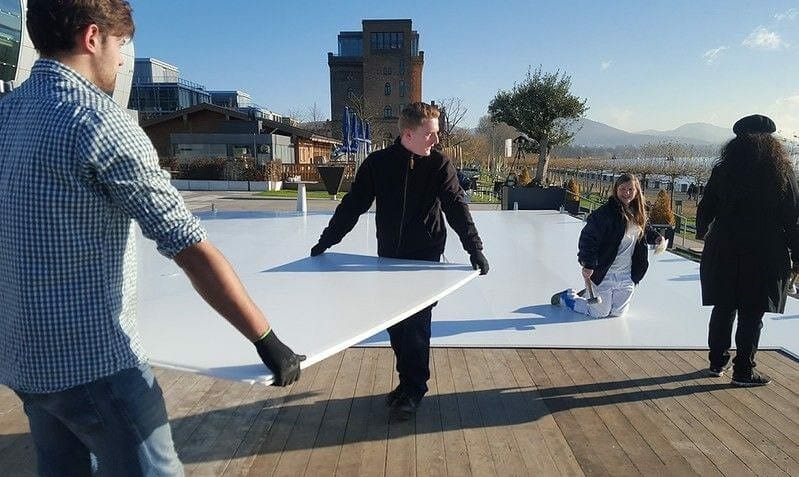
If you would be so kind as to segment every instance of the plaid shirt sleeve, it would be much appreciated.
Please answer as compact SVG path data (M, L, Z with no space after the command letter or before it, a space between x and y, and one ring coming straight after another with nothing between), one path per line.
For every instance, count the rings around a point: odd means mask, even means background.
M103 111L102 117L91 111L82 123L86 131L78 136L78 157L84 158L87 162L84 168L91 182L95 182L115 205L139 224L144 236L156 242L158 252L171 259L184 249L205 239L207 235L197 218L190 213L178 191L171 185L169 174L160 168L156 152L150 140L143 131L123 110Z

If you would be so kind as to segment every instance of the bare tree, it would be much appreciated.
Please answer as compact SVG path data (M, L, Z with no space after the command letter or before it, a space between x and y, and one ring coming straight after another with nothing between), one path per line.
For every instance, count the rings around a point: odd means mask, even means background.
M361 94L352 94L348 96L347 105L356 115L369 124L370 128L370 132L373 143L377 148L381 146L376 143L384 137L388 130L383 124L381 120L383 113L382 105L379 105L368 100Z
M309 122L319 122L324 121L328 118L326 118L316 102L314 102L313 105L309 106L307 110L307 118Z
M438 105L442 113L442 117L441 126L439 134L440 142L444 147L451 147L460 145L469 140L469 136L463 128L459 127L463 120L468 110L463 104L462 99L457 97L450 97L438 100Z

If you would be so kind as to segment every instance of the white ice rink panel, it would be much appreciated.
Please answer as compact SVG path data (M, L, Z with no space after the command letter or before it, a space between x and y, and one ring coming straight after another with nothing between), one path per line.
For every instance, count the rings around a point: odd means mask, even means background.
M360 341L364 345L388 345L387 333L371 334L439 299L433 313L432 346L480 347L652 348L659 349L706 348L710 307L701 307L699 264L670 253L650 257L650 269L634 295L629 313L621 318L593 319L550 304L551 294L569 287L581 288L582 280L576 258L578 237L584 222L556 211L473 211L491 268L489 275L470 281L476 272L463 265L377 261L373 213L364 215L344 241L320 257L308 258L308 252L329 220L331 214L223 213L201 215L211 238L233 264L257 303L265 310L282 340L309 357L306 366ZM230 379L268 380L252 346L202 301L177 266L156 253L153 244L141 239L139 289L140 327L145 346L154 363ZM766 314L760 348L780 348L799 356L799 300L789 299L785 315ZM444 261L456 264L469 262L456 235L450 230ZM328 344L310 344L307 339L322 339Z
M583 287L577 256L577 242L584 223L578 219L555 211L477 211L473 215L485 247L484 251L491 265L490 274L468 284L441 301L433 311L432 346L477 347L654 348L659 349L707 348L707 327L711 308L701 306L699 264L671 253L655 255L651 251L649 271L637 288L628 314L620 318L595 319L550 304L551 295L568 287L579 289ZM761 340L761 348L782 348L795 356L799 356L799 300L789 298L785 315L766 313ZM445 253L450 260L458 262L469 261L456 238L451 235ZM387 334L382 333L365 341L365 345L387 345Z
M330 215L220 214L203 216L211 240L228 258L258 305L264 310L280 338L297 352L307 355L306 367L366 338L449 294L476 276L477 272L464 265L384 259L375 258L373 216L367 215L339 246L318 257L311 258L307 254L329 219ZM139 237L139 329L147 352L153 364L234 380L270 383L273 376L260 362L253 346L199 297L177 265L158 254L152 243Z

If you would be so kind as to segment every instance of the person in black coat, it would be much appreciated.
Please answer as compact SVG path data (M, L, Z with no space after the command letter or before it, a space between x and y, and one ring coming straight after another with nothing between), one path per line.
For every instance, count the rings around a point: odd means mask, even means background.
M571 288L555 294L551 301L553 305L563 305L577 312L596 318L624 315L628 309L636 286L644 276L648 268L647 243L659 243L664 239L648 225L643 202L643 195L639 180L633 174L620 174L614 185L613 194L606 203L588 216L586 224L580 235L578 246L578 260L582 268L582 277L594 285L599 302L594 303L587 299L582 291L579 295Z
M432 148L438 141L438 108L418 101L403 108L399 122L401 136L388 148L370 154L358 169L355 179L315 246L311 250L311 256L317 256L340 241L356 224L360 216L376 201L376 225L379 257L439 261L445 247L446 229L444 218L458 235L465 250L469 253L472 266L483 275L489 271L488 261L482 252L483 246L470 213L454 167L448 158ZM405 420L412 417L428 388L426 384L430 376L429 355L432 305L388 329L400 382L397 388L387 395L386 401L396 419Z
M740 386L768 385L769 377L755 370L755 360L764 312L784 312L792 263L795 270L799 264L799 194L794 173L785 151L779 141L770 134L777 130L772 120L762 115L753 115L739 119L732 128L736 136L723 147L720 159L714 167L698 206L696 224L697 238L705 240L700 269L702 304L713 306L709 324L709 375L722 376L729 365L732 327L737 313L738 322L735 338L737 352L733 362L732 384Z

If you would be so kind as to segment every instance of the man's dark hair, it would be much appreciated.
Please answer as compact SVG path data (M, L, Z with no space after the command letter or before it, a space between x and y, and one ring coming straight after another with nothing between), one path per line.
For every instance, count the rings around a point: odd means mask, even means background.
M110 35L132 38L135 29L132 17L132 9L127 0L29 0L27 4L27 28L36 49L42 56L50 57L73 50L76 46L75 39L77 33L91 24L96 24L104 36Z

